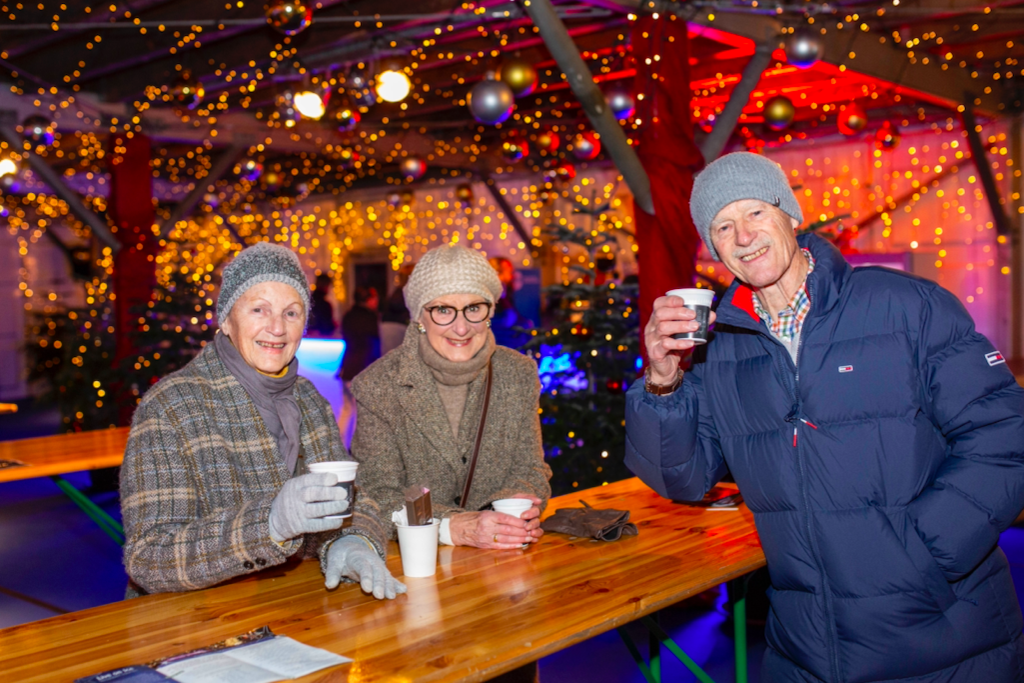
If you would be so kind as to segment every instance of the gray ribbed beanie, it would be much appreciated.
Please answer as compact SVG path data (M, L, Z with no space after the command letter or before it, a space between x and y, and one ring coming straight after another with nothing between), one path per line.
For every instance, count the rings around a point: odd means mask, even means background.
M783 171L776 163L761 155L747 152L735 152L721 157L714 161L696 176L690 199L690 210L696 228L714 259L721 260L710 239L710 226L717 213L734 201L749 199L757 199L773 205L798 221L803 222L802 211Z
M309 309L310 289L297 255L287 247L266 242L260 242L241 251L223 270L220 290L216 304L218 321L223 322L228 316L233 306L249 288L259 283L270 281L282 282L294 288L302 300L307 313Z
M439 297L454 294L477 294L493 305L502 295L502 284L484 254L478 251L457 245L439 246L425 254L415 266L403 290L405 301L413 322L418 319L424 305Z

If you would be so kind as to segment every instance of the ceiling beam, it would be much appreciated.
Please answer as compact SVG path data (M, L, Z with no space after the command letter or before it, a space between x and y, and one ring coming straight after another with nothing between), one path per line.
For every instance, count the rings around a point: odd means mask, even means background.
M957 67L942 68L935 60L911 62L906 49L875 33L852 30L832 34L825 42L824 61L835 65L842 70L850 69L894 84L955 110L961 104L965 92L971 93L970 101L977 108L989 114L1005 113L1011 104L1011 95L1001 81L980 82L966 71ZM694 11L690 5L670 0L581 0L606 8L613 5L621 11L673 13L693 24L715 28L760 42L767 40L777 41L785 24L778 17L749 13L741 13Z

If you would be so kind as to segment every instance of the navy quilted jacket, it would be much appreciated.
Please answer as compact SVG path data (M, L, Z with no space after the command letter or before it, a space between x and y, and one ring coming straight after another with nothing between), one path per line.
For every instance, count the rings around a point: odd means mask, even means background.
M751 290L735 282L722 299L713 338L699 353L680 390L662 398L646 393L640 380L628 390L626 462L633 472L665 498L696 501L730 470L753 513L768 563L772 587L763 680L842 683L885 681L1007 683L1024 680L1021 612L998 536L1024 507L1024 392L956 297L932 282L882 268L851 268L831 244L813 235L798 238L817 260L808 282L812 308L804 324L796 364L753 312Z

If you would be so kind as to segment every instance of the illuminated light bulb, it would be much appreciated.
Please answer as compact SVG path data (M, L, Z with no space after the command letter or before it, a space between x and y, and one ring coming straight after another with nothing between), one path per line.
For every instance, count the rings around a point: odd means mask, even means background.
M376 92L379 97L387 102L396 103L401 101L407 97L411 89L411 84L407 75L401 71L393 70L387 70L377 75L376 86Z
M1 160L0 161L0 177L17 174L18 169L17 165L12 159L6 158Z
M303 118L318 120L325 114L325 106L323 100L320 95L312 91L307 91L298 92L293 99L295 107Z

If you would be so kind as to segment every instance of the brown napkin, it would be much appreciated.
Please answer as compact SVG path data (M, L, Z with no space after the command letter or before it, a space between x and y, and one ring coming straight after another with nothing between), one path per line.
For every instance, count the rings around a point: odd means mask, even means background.
M595 509L581 499L582 508L564 508L558 510L540 525L544 531L564 533L573 536L609 541L616 541L623 535L631 536L639 534L635 524L629 522L630 511L607 509Z

